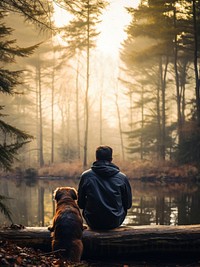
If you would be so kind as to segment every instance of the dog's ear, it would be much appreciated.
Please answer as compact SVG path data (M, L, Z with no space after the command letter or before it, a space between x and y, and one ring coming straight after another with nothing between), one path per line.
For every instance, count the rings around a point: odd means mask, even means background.
M71 188L70 190L70 194L72 198L72 199L77 200L77 192L75 188Z
M57 203L60 199L62 195L62 193L60 189L62 188L56 188L56 189L53 194L54 198L55 201L56 199Z

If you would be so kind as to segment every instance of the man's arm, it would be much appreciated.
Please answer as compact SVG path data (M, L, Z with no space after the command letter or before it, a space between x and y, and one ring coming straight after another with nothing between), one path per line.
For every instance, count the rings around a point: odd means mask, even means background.
M125 177L124 184L124 190L122 198L123 196L123 205L125 210L130 209L132 205L132 192L130 184L127 177Z
M77 201L79 208L84 209L85 207L85 196L84 183L84 179L82 176L78 187L78 201Z

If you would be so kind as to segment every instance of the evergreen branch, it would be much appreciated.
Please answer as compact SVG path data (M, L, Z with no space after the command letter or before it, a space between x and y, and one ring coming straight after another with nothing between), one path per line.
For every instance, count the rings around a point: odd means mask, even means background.
M5 48L0 47L0 49L4 50L5 52L10 54L14 56L25 57L26 57L34 53L34 51L38 48L41 43L38 43L38 44L24 48L18 47L19 46L15 47L6 47L8 48L4 47ZM11 40L14 42L15 42L15 40ZM11 41L9 42L10 44L11 42Z
M0 143L0 168L6 170L11 170L12 165L15 159L16 160L17 160L16 156L19 149L24 145L30 142L31 141L26 141L22 142L17 142L13 144L9 145L1 145Z
M9 199L10 199L10 198L0 195L0 212L3 213L13 224L13 221L11 217L12 214L10 210L2 201Z
M0 3L0 7L4 10L14 12L18 12L24 15L27 21L28 20L34 22L38 25L39 25L45 28L51 29L49 25L48 21L50 21L49 13L47 10L47 6L49 9L49 2L44 3L41 1L35 1L29 0L31 1L23 0L1 0Z
M9 134L11 136L16 136L18 140L22 140L33 139L33 136L30 135L22 131L15 127L8 124L1 120L0 121L0 130L6 134Z
M0 67L0 92L5 93L12 94L13 92L13 88L17 85L21 84L22 83L18 80L22 71L10 71L5 69L1 69Z

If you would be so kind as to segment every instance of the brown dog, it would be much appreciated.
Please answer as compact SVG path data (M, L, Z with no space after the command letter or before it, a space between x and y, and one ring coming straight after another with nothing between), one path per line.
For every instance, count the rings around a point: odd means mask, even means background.
M79 262L83 251L82 237L83 225L83 221L80 212L79 208L76 202L77 198L77 192L74 188L68 187L59 187L54 192L54 198L56 202L56 212L53 218L53 226L48 228L52 233L52 250L54 251L58 250L59 251L64 250L60 255L65 259L74 262Z

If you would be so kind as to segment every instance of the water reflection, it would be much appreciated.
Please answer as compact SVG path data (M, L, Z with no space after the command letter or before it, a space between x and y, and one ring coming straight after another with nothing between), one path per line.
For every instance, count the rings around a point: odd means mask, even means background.
M132 208L128 211L128 215L124 223L127 225L147 225L154 224L171 225L192 224L196 224L200 223L200 214L199 210L200 204L200 188L198 184L194 183L163 183L131 181L133 196L133 203ZM59 179L48 179L46 178L33 181L28 180L12 179L0 178L0 195L4 195L13 198L6 202L12 211L14 224L15 223L21 224L27 226L48 226L51 222L55 208L52 194L56 187L61 186L71 186L77 188L78 182L79 181ZM0 216L0 225L9 223L1 213Z
M128 213L125 223L129 225L148 225L152 224L169 225L175 225L196 224L200 223L200 215L199 211L200 205L200 188L198 184L190 182L191 183L151 183L133 182L132 186L133 188L133 205L131 209Z
M14 180L8 180L4 178L0 178L0 195L4 195L12 198L7 203L13 215L13 219L14 223L21 224L27 226L46 226L50 224L55 210L53 198L53 192L57 186L68 186L77 187L77 182L70 180L67 181L58 179L54 180L46 179L41 179L31 182L28 180L22 180L18 179ZM1 213L0 215L0 220L1 224L6 224L8 222Z

